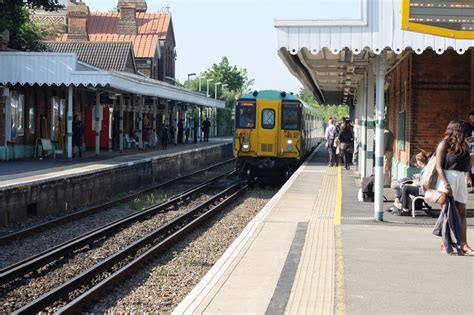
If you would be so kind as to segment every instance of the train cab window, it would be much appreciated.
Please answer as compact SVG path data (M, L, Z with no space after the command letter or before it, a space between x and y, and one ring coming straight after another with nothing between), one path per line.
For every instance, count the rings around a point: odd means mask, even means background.
M253 104L248 105L242 104L237 107L236 122L237 128L255 128L255 116L256 112L254 103Z
M293 130L298 130L300 129L301 121L301 109L300 109L298 104L283 104L282 119L282 129Z
M267 129L273 129L275 125L275 111L272 109L263 109L262 114L262 128Z

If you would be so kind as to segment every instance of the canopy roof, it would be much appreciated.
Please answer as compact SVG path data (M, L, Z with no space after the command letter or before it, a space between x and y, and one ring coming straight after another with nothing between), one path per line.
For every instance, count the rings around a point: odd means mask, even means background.
M300 80L305 87L311 91L321 103L334 104L347 103L354 88L358 86L361 74L365 72L371 58L386 50L391 50L396 54L400 54L407 50L420 54L427 49L432 49L441 55L446 49L454 49L457 53L462 54L474 45L474 40L466 40L454 39L401 30L401 0L360 0L360 10L359 17L351 20L330 19L322 20L275 20L275 26L277 30L279 55L292 73Z
M124 72L101 70L83 62L77 61L77 54L67 53L15 52L0 52L0 84L52 86L75 86L108 88L119 92L132 93L145 96L154 97L186 103L224 109L225 105L223 101L211 99L200 94L159 81Z

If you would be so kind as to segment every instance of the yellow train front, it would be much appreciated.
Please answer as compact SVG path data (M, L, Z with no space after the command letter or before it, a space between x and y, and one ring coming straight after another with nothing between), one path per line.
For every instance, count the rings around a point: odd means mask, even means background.
M249 177L255 175L282 173L288 176L294 172L301 162L321 140L323 136L323 127L321 118L316 109L306 104L293 95L288 93L270 90L263 90L245 94L238 100L235 117L236 127L234 146L234 152L237 159L237 168L242 176Z

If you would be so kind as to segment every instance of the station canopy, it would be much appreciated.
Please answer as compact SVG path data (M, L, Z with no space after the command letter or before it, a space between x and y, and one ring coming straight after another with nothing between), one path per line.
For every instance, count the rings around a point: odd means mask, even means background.
M461 55L474 45L474 40L450 38L402 30L401 6L404 4L399 0L360 0L358 18L342 20L335 19L315 20L275 20L275 27L277 31L279 55L292 74L298 78L306 89L310 90L319 102L323 104L349 104L370 63L370 60L384 51L390 51L392 55L401 55L406 51L412 51L417 54L421 54L427 49L431 49L438 54L442 54L448 49L452 49ZM423 2L441 2L439 1L419 0Z
M125 72L113 71L106 71L77 60L76 54L72 53L23 52L9 51L0 53L0 84L40 86L66 86L99 88L108 91L123 93L131 93L148 97L152 97L179 102L186 104L218 108L225 108L225 102L203 96L202 94L168 84L164 82Z

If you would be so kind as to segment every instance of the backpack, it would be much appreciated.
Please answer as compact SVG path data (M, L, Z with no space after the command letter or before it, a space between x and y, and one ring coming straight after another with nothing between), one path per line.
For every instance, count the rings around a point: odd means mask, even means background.
M363 202L373 202L374 200L374 190L375 176L371 175L372 176L364 177L362 180L360 191L359 201L361 198Z

